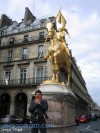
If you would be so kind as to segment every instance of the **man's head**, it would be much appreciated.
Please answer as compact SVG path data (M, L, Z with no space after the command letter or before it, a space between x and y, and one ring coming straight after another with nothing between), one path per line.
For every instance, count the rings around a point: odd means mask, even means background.
M42 99L42 92L39 90L38 89L35 93L35 98Z

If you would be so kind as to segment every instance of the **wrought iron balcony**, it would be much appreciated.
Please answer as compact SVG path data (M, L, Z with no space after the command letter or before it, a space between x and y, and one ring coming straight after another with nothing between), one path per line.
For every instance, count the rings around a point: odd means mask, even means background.
M13 46L18 45L25 43L39 41L47 38L47 34L44 34L44 37L40 38L39 34L38 36L29 37L28 36L27 41L23 38L24 39L18 39L14 40L13 44L11 43L8 42L10 41L6 42L1 42L1 43L0 47L11 46L9 45Z
M12 57L8 57L7 59L7 63L8 62L12 61Z
M48 80L52 78L50 77L40 77L36 78L32 78L20 79L6 80L0 80L0 84L1 88L3 86L16 86L19 85L17 86L22 85L38 85L42 82L46 80Z
M27 59L27 55L22 55L22 60L23 60Z

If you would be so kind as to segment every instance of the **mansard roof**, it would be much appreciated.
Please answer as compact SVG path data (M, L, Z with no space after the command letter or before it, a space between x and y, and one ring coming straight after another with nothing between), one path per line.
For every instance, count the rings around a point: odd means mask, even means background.
M12 21L9 17L4 14L2 14L0 22L0 28L7 26L8 26L12 25Z
M33 15L27 6L25 9L24 19L24 23L27 24L29 24L37 18L34 16Z
M47 17L36 19L36 18L31 12L28 8L27 6L25 9L25 12L24 17L20 23L19 23L16 21L12 21L10 18L3 14L1 17L0 22L0 31L5 30L5 34L8 34L6 35L10 34L24 31L29 30L36 28L40 28L41 23L47 24L45 23L54 19L54 17Z

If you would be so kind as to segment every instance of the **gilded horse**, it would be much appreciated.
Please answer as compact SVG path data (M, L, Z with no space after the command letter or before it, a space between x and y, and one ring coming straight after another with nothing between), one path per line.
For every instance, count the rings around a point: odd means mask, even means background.
M46 28L47 26L48 36L50 38L51 44L49 48L48 47L48 52L46 56L43 58L48 59L48 57L51 63L52 69L52 80L55 81L59 82L60 78L59 80L60 76L59 76L60 74L60 68L62 67L67 71L68 75L66 82L68 86L69 84L70 86L70 76L71 60L71 54L70 56L69 51L65 43L65 39L63 35L64 31L61 31L57 32L54 28L54 26L52 22L48 22Z

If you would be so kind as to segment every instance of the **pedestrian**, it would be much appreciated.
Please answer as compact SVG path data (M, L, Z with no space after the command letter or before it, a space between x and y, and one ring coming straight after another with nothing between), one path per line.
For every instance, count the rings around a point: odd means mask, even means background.
M76 125L79 126L79 116L80 115L76 114L75 119Z
M46 119L45 121L46 117L45 116L47 115L46 112L48 109L48 104L46 100L42 99L42 92L39 90L38 89L35 93L35 97L32 97L32 100L30 104L29 111L31 114L33 126L31 132L32 133L38 133L38 128L40 131L40 133L47 133L46 130Z
M44 110L43 112L45 119L48 119L48 116L46 112ZM34 101L35 97L36 96L32 96L32 100Z

